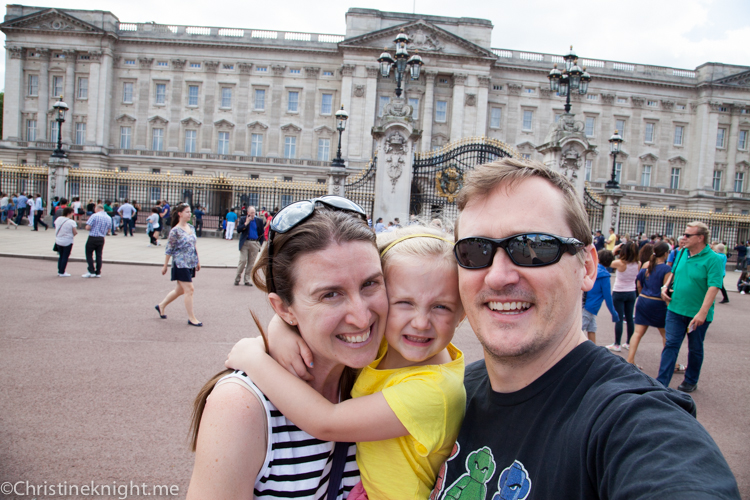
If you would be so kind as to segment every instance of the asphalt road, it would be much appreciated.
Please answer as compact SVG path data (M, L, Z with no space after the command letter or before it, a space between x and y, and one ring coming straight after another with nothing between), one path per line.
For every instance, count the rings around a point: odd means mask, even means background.
M153 306L173 287L155 266L104 264L102 279L80 279L86 267L78 261L68 265L72 278L57 278L55 261L0 257L0 281L3 289L0 328L0 482L28 481L32 485L108 484L111 488L138 485L140 490L129 490L127 498L144 498L142 484L172 486L177 498L185 497L194 460L187 441L192 400L206 380L221 369L228 350L240 337L257 335L248 311L251 307L265 321L271 317L264 295L254 288L233 285L233 269L204 269L196 279L195 311L205 328L188 327L186 313L179 299L167 310L168 320L160 320ZM708 333L705 362L699 388L693 395L698 405L698 419L716 440L737 477L743 497L750 498L750 397L741 384L750 360L750 336L747 325L749 296L742 296L730 292L730 304L717 306L716 318ZM662 343L656 330L647 332L636 360L649 375L656 376ZM482 356L481 348L466 322L462 324L454 341L472 362ZM613 340L613 328L604 307L599 322L598 344L605 345ZM678 361L686 363L685 346ZM673 388L681 382L681 376L674 377Z

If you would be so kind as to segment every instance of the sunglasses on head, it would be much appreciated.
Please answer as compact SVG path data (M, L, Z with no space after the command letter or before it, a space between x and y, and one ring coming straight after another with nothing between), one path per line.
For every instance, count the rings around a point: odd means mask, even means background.
M513 263L520 267L540 267L550 265L558 262L564 253L575 254L586 246L577 239L542 233L522 233L499 239L480 237L463 238L454 244L454 254L459 266L468 269L481 269L491 266L496 252L498 248L503 248Z
M367 223L367 217L363 208L349 199L334 195L328 195L323 197L306 200L302 200L288 205L279 211L273 218L270 225L268 245L268 276L267 280L269 292L275 292L275 287L273 283L272 265L273 257L273 241L275 234L280 233L281 234L285 233L299 225L312 216L318 204L322 205L331 209L356 213Z

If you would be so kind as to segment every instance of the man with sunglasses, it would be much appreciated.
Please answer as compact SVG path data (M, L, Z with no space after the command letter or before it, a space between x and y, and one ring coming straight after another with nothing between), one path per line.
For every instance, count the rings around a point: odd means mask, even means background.
M471 326L484 349L484 359L466 367L467 408L454 452L441 470L432 499L560 498L671 498L679 496L709 498L740 498L736 482L716 444L695 418L695 405L690 397L662 386L630 364L590 342L582 331L581 294L594 286L598 261L582 201L568 180L540 163L507 158L478 167L467 176L459 196L454 253L459 266L459 291Z
M697 387L703 360L703 344L707 330L713 318L715 298L719 290L723 288L723 277L725 266L723 259L712 250L707 244L710 234L708 226L698 221L688 224L683 235L684 249L678 254L672 267L672 278L662 289L662 297L668 305L665 328L666 332L666 341L662 354L657 380L668 388L674 371L665 369L670 360L674 366L686 333L688 338L688 362L683 382L678 386L678 390L685 392L693 392ZM673 290L672 297L666 292L671 286Z

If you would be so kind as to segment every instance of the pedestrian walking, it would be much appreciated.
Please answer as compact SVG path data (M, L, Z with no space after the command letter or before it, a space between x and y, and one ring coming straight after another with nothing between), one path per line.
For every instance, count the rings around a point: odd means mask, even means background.
M657 379L663 386L668 387L672 377L676 360L686 334L688 338L688 362L683 382L678 386L678 390L685 392L693 392L697 387L704 356L704 339L714 315L714 300L723 282L720 258L707 245L710 235L709 227L702 222L696 221L688 224L683 235L685 239L685 247L677 256L673 265L671 278L662 289L662 298L668 304L666 320L666 343L662 352L659 373ZM673 290L670 297L669 290Z
M160 217L160 211L158 207L152 208L152 212L147 219L147 233L149 237L150 241L149 246L158 246L161 244L158 242L160 223L159 225Z
M737 263L735 268L735 272L742 272L746 270L747 248L744 242L738 242L740 243L733 248L737 251Z
M722 294L723 300L719 303L729 303L729 299L725 287L723 283L723 279L726 275L726 267L727 263L726 246L722 243L718 243L712 247L712 248L721 260L722 274L722 285L720 290Z
M33 231L38 231L38 225L40 224L45 227L45 231L49 229L48 225L43 221L44 210L43 201L41 194L37 193L35 196L34 205L34 216Z
M173 259L172 266L171 281L177 281L176 288L168 293L165 297L155 308L162 319L166 319L166 307L178 297L184 294L184 302L188 317L188 325L199 327L204 325L194 316L193 304L194 286L192 281L197 271L200 271L200 262L196 247L197 238L194 227L188 224L191 214L190 206L182 202L173 210L172 225L165 253L166 257L162 272L162 276L167 273L170 257Z
M613 304L610 281L610 274L607 269L614 259L612 252L606 249L602 249L597 252L599 261L597 268L596 279L592 289L585 293L584 307L582 313L582 329L587 335L590 341L596 344L597 316L603 302L605 302L611 314L612 321L617 323L620 318Z
M80 197L73 197L72 200L72 206L74 209L74 220L76 221L80 220L80 215L82 215L83 211L81 207L82 205L81 200L80 202Z
M654 247L651 257L639 272L636 278L638 297L635 308L635 330L630 343L627 361L635 365L635 357L640 341L649 327L656 327L660 333L665 345L666 341L665 326L667 307L661 296L661 288L669 278L671 268L665 263L669 253L669 243L661 242ZM643 248L651 245L646 243Z
M10 200L9 196L5 192L0 192L0 223L5 223L8 217L8 208Z
M195 223L196 233L197 237L202 237L203 225L203 217L205 214L200 205L196 205L193 211L193 215L195 216Z
M634 242L626 242L615 247L615 254L619 253L618 258L612 262L611 267L616 270L615 281L613 288L613 302L620 319L615 326L615 342L605 347L614 352L620 352L622 347L628 349L634 330L633 315L636 297L636 290L635 279L641 266L638 260L638 245ZM627 322L627 341L621 345L623 329L623 322Z
M105 236L110 232L112 222L110 217L105 213L102 205L95 205L94 210L94 214L90 216L86 223L86 229L90 231L85 247L85 251L88 267L87 272L81 276L84 278L100 278L101 274L103 249L105 242ZM96 259L94 262L94 254L96 254Z
M238 216L234 208L227 213L226 218L226 234L225 239L229 240L233 240L233 235L237 220L238 220Z
M62 215L56 219L54 223L55 227L55 247L59 255L58 262L58 277L70 277L71 275L65 271L73 247L74 237L78 234L76 222L73 219L74 209L70 207L65 207L62 211Z
M22 191L17 198L15 203L16 209L16 217L14 221L16 225L20 225L24 216L26 215L26 211L28 206L28 199Z
M254 207L250 206L247 212L240 220L237 229L239 236L239 261L235 278L234 285L238 287L244 271L244 286L252 286L251 271L255 262L256 258L265 239L264 226L265 228L265 222L262 217L256 217L256 211Z
M123 237L127 237L129 232L131 237L133 237L133 226L132 222L137 213L135 207L125 199L123 203L118 210L118 214L122 217L123 225Z
M161 208L162 212L161 213L161 232L162 238L166 238L170 235L171 221L171 208L167 201L163 199Z

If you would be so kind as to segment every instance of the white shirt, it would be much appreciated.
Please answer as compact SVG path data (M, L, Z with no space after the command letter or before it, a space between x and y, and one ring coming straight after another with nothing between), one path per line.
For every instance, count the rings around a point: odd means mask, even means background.
M151 223L153 229L157 229L160 227L159 224L159 215L155 213L152 213L147 219L147 221Z
M56 232L55 243L60 246L65 246L72 245L74 240L73 228L77 228L77 224L73 220L66 217L58 217L55 221L55 230Z
M75 214L78 214L78 212L81 206L81 202L80 201L76 201L72 203L72 205Z
M131 219L136 211L134 207L129 203L125 203L125 204L121 206L118 210L118 212L123 218L127 219Z
M0 207L7 207L9 201L9 197L6 196L1 199L0 200Z
M43 209L43 202L41 197L38 197L37 199L36 197L34 209L37 211L42 211Z

